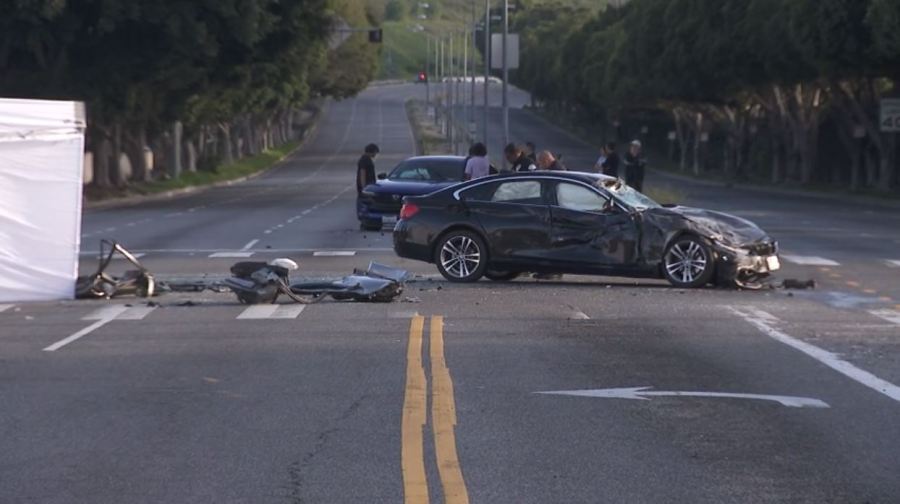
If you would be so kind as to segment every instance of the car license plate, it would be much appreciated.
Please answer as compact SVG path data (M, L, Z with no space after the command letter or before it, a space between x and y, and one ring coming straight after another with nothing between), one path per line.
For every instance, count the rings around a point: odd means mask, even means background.
M768 256L766 259L767 266L769 271L774 271L779 270L781 266L780 261L778 257L773 255L774 256Z
M398 220L398 216L383 216L382 219L383 225L395 225Z

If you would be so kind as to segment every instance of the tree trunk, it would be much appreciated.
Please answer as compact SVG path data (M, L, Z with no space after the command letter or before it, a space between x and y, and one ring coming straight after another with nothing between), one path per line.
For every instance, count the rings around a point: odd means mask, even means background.
M234 163L234 159L232 141L231 126L227 123L219 123L218 127L221 133L221 137L219 157L220 157L223 164L229 165Z
M886 133L881 135L883 140L881 142L882 146L881 157L879 167L879 175L877 185L879 191L887 192L891 190L894 183L895 167L897 145L896 142L896 135L893 133Z
M95 149L94 164L94 184L98 187L105 188L110 186L110 159L112 151L112 145L106 135L101 133L100 138Z
M172 139L170 157L171 155L171 161L170 166L172 178L176 179L180 177L182 172L182 152L183 126L180 121L175 121L172 126Z
M702 152L701 152L703 141L704 116L702 112L697 112L695 116L694 129L694 139L693 162L693 175L700 175L702 166Z
M132 163L133 173L133 180L141 182L150 180L150 173L146 162L146 158L144 150L146 146L146 128L142 125L138 127L133 136L126 133L125 138L125 149Z

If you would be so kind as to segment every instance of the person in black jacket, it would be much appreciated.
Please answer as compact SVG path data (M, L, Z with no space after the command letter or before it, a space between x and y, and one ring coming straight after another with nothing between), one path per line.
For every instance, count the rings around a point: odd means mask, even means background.
M624 155L625 179L627 184L636 190L640 192L642 189L645 173L646 160L642 153L642 143L638 140L633 140L630 145L628 152Z
M364 153L360 158L357 165L358 167L356 181L358 196L366 186L376 182L376 177L374 159L380 151L376 144L372 143L366 146Z
M616 151L616 142L608 142L605 147L604 151L606 158L602 165L603 174L618 178L619 176L619 171L620 159Z
M526 172L536 170L536 166L532 160L527 157L522 148L510 142L504 149L504 154L511 167L511 171L516 172Z

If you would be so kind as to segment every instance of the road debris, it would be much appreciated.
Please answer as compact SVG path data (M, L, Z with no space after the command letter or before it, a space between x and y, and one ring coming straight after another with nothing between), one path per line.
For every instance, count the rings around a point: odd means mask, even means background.
M102 298L109 299L116 296L131 295L142 297L151 297L157 294L157 285L155 279L134 255L117 242L109 240L101 240L98 269L91 275L78 278L76 284L76 299L93 299ZM117 255L123 258L136 268L125 272L121 277L115 277L106 273L107 269L112 261Z

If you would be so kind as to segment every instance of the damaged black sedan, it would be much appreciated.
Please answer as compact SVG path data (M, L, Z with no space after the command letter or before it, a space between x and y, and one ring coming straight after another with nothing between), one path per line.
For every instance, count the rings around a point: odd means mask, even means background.
M406 197L394 233L394 249L399 256L434 263L443 276L453 282L473 282L484 276L494 280L510 280L523 272L585 274L645 278L663 278L676 287L691 288L713 284L755 288L772 272L780 268L777 243L752 222L729 214L680 206L663 206L617 179L597 174L571 172L529 173L493 176L459 184L426 196Z

